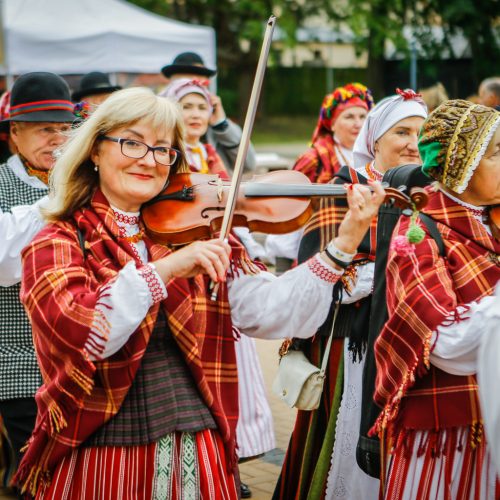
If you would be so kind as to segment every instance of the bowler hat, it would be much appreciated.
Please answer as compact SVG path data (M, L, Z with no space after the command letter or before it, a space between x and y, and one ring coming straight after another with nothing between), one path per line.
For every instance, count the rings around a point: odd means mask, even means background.
M216 70L210 69L206 67L202 58L197 53L191 52L184 52L175 57L172 64L164 66L161 71L166 77L170 77L175 74L194 74L202 76L211 77L216 74Z
M0 122L0 131L8 130L8 125L10 121L33 122L73 122L75 118L68 85L60 76L47 72L32 72L20 76L15 82L11 91L9 117Z
M79 89L72 94L72 98L75 102L79 101L86 96L113 92L122 89L122 86L112 85L107 75L101 72L90 72L83 76L81 80Z

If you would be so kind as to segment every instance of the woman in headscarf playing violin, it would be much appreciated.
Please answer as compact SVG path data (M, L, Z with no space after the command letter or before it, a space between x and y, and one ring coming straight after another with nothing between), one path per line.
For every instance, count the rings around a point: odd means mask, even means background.
M423 172L436 181L428 190L429 201L423 212L434 220L444 243L444 256L440 255L436 241L421 223L411 229L412 219L402 217L394 230L387 266L387 301L389 317L375 344L377 371L375 401L383 410L371 432L380 436L383 455L382 492L385 499L498 499L498 478L484 434L476 380L478 347L483 331L482 325L473 317L475 312L492 304L495 286L500 278L500 243L496 229L488 225L489 207L500 204L500 112L462 100L452 100L444 103L429 115L420 132L419 150L423 160Z
M313 339L296 342L316 366L320 366L330 334L333 338L329 356L323 395L319 408L313 411L299 411L278 484L273 495L275 499L336 499L349 500L355 498L376 499L378 494L378 481L364 473L357 464L355 454L361 415L362 376L368 339L376 248L377 222L375 218L341 280L341 291L332 298L330 315ZM369 112L354 145L354 160L356 169L344 167L336 174L331 183L366 183L368 179L381 179L385 171L406 163L419 163L417 143L419 129L427 115L425 105L420 97L411 90L399 91L397 94L386 98ZM305 227L299 250L299 262L304 262L320 249L328 248L328 243L342 222L347 207L343 199L325 198L320 200L320 207ZM340 304L335 325L333 319L336 305Z

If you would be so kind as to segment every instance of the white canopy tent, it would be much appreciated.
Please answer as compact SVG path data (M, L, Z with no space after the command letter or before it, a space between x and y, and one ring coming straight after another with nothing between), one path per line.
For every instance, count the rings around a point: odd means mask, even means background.
M32 71L48 71L60 74L82 74L90 71L140 73L158 73L161 67L170 63L177 54L186 51L194 51L201 55L208 67L216 67L216 49L215 32L211 27L195 26L175 21L150 13L123 0L1 0L2 10L4 43L6 48L4 63L0 68L0 74L17 75Z

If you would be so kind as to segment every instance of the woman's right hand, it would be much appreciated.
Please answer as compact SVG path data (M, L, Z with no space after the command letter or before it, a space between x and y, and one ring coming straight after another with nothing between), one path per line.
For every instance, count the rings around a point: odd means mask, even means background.
M213 239L206 241L197 241L171 253L171 254L163 258L153 262L158 273L165 283L174 278L188 278L193 277L199 274L207 274L213 282L226 281L226 273L230 263L231 246L228 243L219 239Z
M385 192L380 182L368 180L370 188L361 184L353 184L348 187L347 192L347 198L349 209L344 219L339 227L338 234L334 240L335 246L344 252L349 253L355 253L364 236L369 229L372 219L377 215L379 207L383 202L385 198Z

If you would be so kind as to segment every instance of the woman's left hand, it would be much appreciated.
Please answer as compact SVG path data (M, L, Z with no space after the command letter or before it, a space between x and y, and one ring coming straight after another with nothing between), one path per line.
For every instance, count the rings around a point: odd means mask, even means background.
M214 94L210 95L211 102L212 108L213 106L213 111L210 117L210 121L209 122L211 126L218 123L225 119L226 117L225 111L222 104L221 98Z

